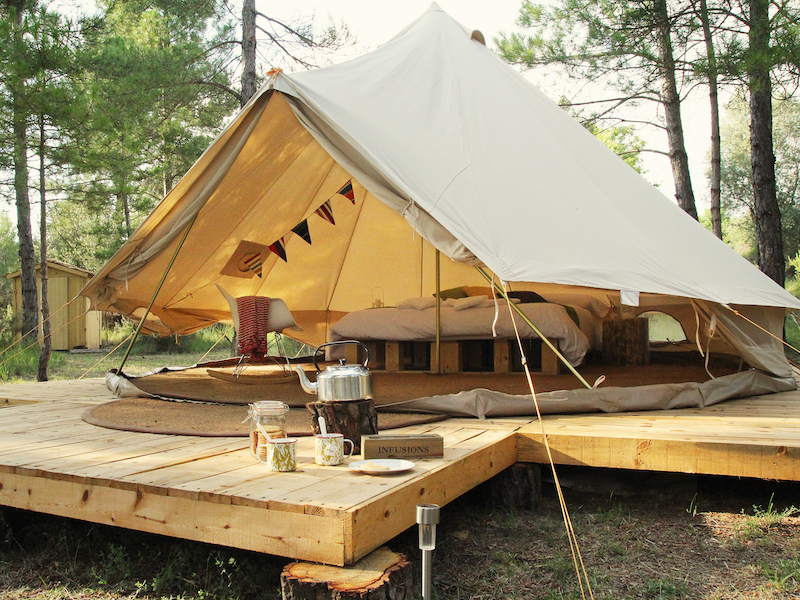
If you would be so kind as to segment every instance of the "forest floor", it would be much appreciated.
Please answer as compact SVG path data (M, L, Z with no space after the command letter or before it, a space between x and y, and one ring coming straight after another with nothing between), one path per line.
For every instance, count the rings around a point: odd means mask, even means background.
M584 590L585 598L624 600L629 599L755 600L800 598L800 519L794 506L800 504L800 485L760 481L560 468L567 503L592 591ZM280 598L279 573L289 560L9 509L0 509L0 598L19 600L129 600L135 598L185 600L190 598L238 600ZM488 492L480 487L442 508L433 563L435 597L439 599L582 599L558 502L552 484L545 482L543 497L533 510L512 512L487 504ZM418 578L419 561L416 528L412 528L386 545L411 557Z

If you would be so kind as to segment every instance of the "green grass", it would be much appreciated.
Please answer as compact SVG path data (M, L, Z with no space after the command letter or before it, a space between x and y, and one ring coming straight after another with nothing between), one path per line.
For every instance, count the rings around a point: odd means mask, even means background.
M792 591L797 590L800 585L800 559L796 556L779 560L777 564L773 565L765 563L761 564L761 571L764 576L768 578L774 588L781 591Z
M786 342L792 347L786 349L788 358L796 362L800 361L800 333L800 318L795 316L794 314L790 314L785 321L785 336Z
M231 346L229 328L222 326L212 326L189 336L183 336L176 341L175 337L159 338L155 336L141 336L134 345L124 367L125 373L140 374L164 366L190 366L201 361L218 360L231 357ZM99 352L75 353L52 351L48 369L48 380L67 380L85 377L104 377L105 373L120 366L128 346L126 339L133 331L132 326L115 329L108 333L106 348ZM19 344L12 344L0 353L0 382L9 383L36 380L40 350L38 346L24 348Z
M123 369L127 374L141 374L162 366L185 367L202 362L225 359L231 357L232 327L220 324L216 324L190 335L162 337L151 335L140 335L134 345ZM75 353L52 351L48 371L48 380L63 380L87 377L103 377L110 369L118 369L127 350L134 327L129 321L106 332L104 336L104 350L99 352ZM0 353L0 382L9 383L36 380L40 350L38 346L25 348L19 343L8 345ZM288 356L301 356L308 353L309 347L284 336L283 341ZM278 356L279 350L273 336L270 342L270 353Z
M799 510L793 506L790 506L781 511L776 510L773 503L773 497L771 496L765 509L760 506L753 506L753 515L746 515L742 510L742 518L738 524L734 532L734 540L740 543L764 538L769 532L774 527L785 522L789 518L796 515Z
M689 589L686 581L676 581L669 579L659 578L646 581L644 586L643 593L644 598L659 600L676 600L689 597Z
M649 338L651 342L665 342L669 341L676 342L688 339L679 322L671 316L658 311L649 311L640 315L647 318L649 322Z

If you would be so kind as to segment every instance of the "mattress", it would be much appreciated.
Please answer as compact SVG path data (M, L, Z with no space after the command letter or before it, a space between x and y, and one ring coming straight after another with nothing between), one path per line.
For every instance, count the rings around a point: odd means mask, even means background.
M393 341L433 341L436 336L436 309L432 307L423 309L384 307L351 312L346 315L331 328L331 340L347 339ZM517 305L523 312L551 342L557 343L562 354L574 366L581 364L587 352L599 344L601 332L597 319L586 309L551 303L529 303ZM459 310L447 305L441 306L441 340L468 340L515 337L514 328L507 305L500 303L496 323L493 330L496 312L494 306L483 305ZM525 339L535 339L539 337L515 312L514 317L521 337Z

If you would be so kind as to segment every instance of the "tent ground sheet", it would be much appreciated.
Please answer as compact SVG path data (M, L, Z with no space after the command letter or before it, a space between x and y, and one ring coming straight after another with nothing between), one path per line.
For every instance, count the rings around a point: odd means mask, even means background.
M292 407L301 407L316 399L302 390L297 374L291 375L287 383L277 383L273 377L265 377L264 383L256 383L260 367L250 367L243 373L251 378L248 383L237 383L211 375L208 371L220 371L217 365L200 365L193 368L177 370L167 369L127 380L144 395L200 401L237 404L247 404L261 400L281 401ZM436 374L414 371L386 373L374 370L371 374L374 401L379 410L394 405L413 399L449 395L480 388L515 395L525 395L530 393L525 373L466 373ZM587 365L579 369L585 380L591 383L605 375L604 387L628 387L667 383L704 382L711 379L701 362L690 356L658 355L654 354L650 365L636 366ZM572 374L550 375L535 373L533 379L536 393L580 388L584 385ZM711 368L712 375L721 376L736 372L738 365L720 361ZM312 368L308 378L315 380ZM274 368L262 367L266 371Z

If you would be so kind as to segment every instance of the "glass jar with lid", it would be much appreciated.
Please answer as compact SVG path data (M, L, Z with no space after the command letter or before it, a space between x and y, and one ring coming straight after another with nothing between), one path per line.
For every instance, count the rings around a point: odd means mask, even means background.
M278 401L259 401L249 405L248 419L250 423L250 451L255 458L266 459L267 453L267 441L271 439L286 438L286 415L290 408L285 403Z

